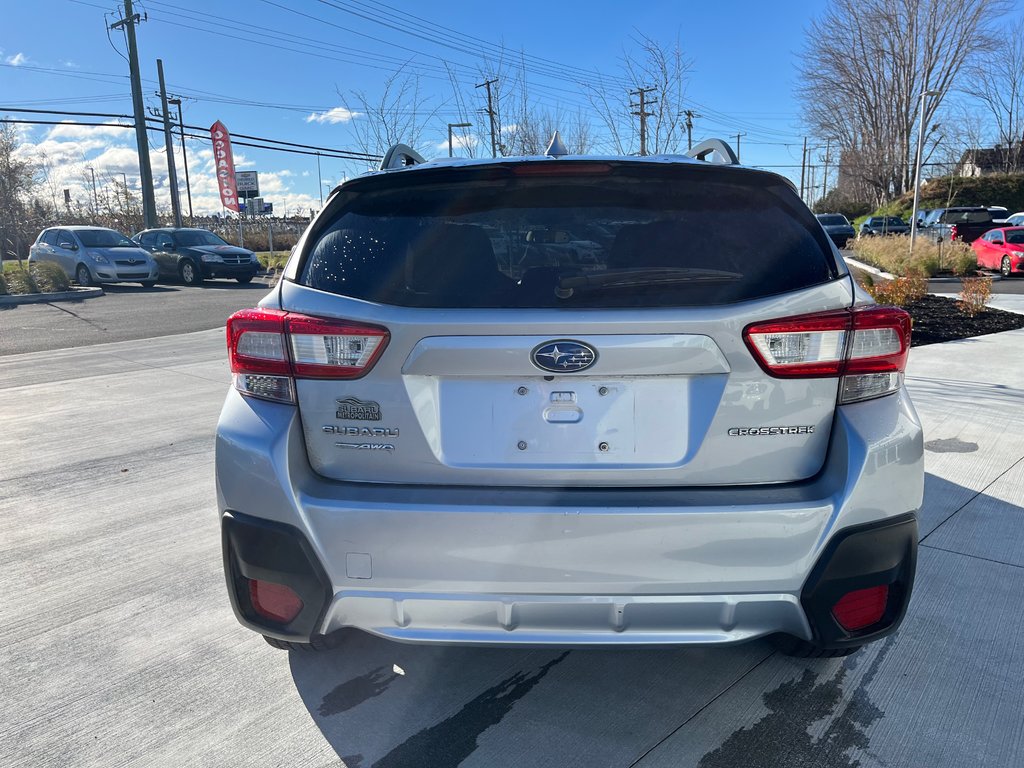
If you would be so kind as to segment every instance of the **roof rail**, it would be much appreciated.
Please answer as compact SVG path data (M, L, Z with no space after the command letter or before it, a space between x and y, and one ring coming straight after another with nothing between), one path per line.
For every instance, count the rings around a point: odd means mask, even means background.
M699 160L713 162L706 159L713 153L718 156L717 164L735 165L739 165L739 160L731 147L723 139L712 138L704 141L686 152L686 156Z
M410 147L401 143L394 145L387 151L382 160L380 165L379 170L388 170L401 168L425 163L426 161L420 154Z

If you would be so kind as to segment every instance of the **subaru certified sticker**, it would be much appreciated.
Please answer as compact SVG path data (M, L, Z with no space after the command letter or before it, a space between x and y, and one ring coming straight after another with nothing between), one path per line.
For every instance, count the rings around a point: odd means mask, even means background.
M597 359L597 352L591 347L581 342L563 339L544 343L534 348L531 354L531 361L540 369L552 372L578 372L589 368L594 365Z

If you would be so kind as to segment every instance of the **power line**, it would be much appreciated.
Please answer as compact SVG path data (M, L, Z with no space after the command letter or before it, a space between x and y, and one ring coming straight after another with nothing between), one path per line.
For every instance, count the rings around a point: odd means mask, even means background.
M232 142L244 146L279 151L289 151L282 147L289 147L306 150L303 154L329 156L335 159L362 161L371 161L380 160L380 155L298 143L239 133L232 133ZM78 117L94 117L131 120L131 115L105 112L77 112L62 110L29 109L17 107L0 106L0 112L54 115L68 115ZM10 120L9 122L44 125L67 126L86 126L128 128L135 128L134 123L101 123L31 120ZM181 127L194 131L208 131L207 127L185 124ZM186 135L192 138L210 141L209 135L191 133ZM163 123L158 117L145 117L146 123ZM244 143L235 139L248 139L261 144ZM148 130L162 130L159 126L147 125ZM274 144L280 146L262 146L262 144Z

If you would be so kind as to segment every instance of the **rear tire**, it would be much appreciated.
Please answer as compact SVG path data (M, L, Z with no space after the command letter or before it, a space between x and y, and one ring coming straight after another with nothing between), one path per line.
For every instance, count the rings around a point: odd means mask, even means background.
M1009 257L1004 255L1001 261L1000 270L1001 275L1005 278L1010 277L1011 273L1011 263Z
M775 648L785 655L798 658L837 658L850 656L864 646L860 645L834 649L827 649L810 642L805 641L790 635L775 635L768 639Z
M78 284L83 287L90 287L94 286L95 282L92 277L91 273L85 264L79 264L75 273L75 279Z
M264 635L263 638L267 644L276 649L288 651L311 652L327 651L339 646L341 641L336 632L335 634L327 636L319 636L315 637L308 643L290 641L286 641Z
M189 260L183 262L179 269L179 274L183 283L189 286L198 286L203 284L203 277L201 269L195 262Z

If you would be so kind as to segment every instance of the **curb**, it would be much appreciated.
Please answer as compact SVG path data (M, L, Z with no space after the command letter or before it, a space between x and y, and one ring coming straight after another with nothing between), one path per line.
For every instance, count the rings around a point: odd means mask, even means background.
M43 303L54 301L72 301L96 297L104 295L103 289L98 287L80 288L62 292L18 295L0 296L0 306L15 306L24 304Z
M888 280L895 280L896 276L850 257L844 255L843 257L846 262L860 270ZM961 277L930 277L927 282L948 283L953 283L960 282ZM1002 280L1002 276L998 273L993 275L985 275L995 282Z

